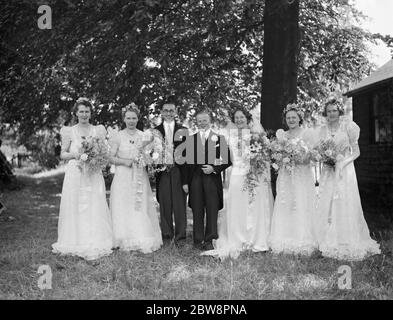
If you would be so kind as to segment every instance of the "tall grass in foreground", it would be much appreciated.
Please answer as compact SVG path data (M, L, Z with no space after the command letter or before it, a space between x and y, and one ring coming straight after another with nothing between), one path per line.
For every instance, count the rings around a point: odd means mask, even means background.
M382 230L374 230L384 253L361 262L351 263L321 257L317 254L310 258L291 255L274 255L270 253L259 253L245 252L236 260L228 260L221 262L211 257L199 256L199 251L192 249L191 225L188 229L188 239L186 245L180 249L170 245L150 254L114 251L112 255L93 262L88 262L80 258L51 254L51 244L56 241L58 209L62 182L61 172L54 175L47 174L32 178L22 177L25 186L22 190L9 192L2 196L9 210L0 216L0 299L7 299L393 299L393 259L391 251L393 240L393 231L387 226ZM349 265L352 270L352 290L340 290L337 285L338 269L342 265ZM39 290L37 283L40 276L37 272L39 265L50 265L53 275L51 290Z

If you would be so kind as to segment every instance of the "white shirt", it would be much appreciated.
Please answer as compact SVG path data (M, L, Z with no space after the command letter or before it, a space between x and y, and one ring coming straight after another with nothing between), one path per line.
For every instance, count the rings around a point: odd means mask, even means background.
M206 141L210 134L211 130L212 129L209 129L205 131L200 130L200 133L203 144Z
M170 122L164 121L164 126L166 142L169 143L173 143L173 138L175 126L175 121ZM170 134L169 132L171 129L171 136L168 135Z
M210 127L208 130L204 131L200 130L201 140L202 138L202 140L203 145L208 138L210 134L211 130ZM212 174L216 174L215 170L214 172L213 170Z

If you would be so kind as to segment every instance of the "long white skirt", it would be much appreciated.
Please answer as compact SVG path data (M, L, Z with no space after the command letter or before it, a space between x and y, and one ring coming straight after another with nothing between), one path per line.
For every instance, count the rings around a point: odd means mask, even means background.
M269 242L271 248L274 253L281 253L311 255L317 248L317 240L314 228L314 218L316 207L316 193L313 175L310 166L306 165L298 165L292 173L285 169L280 169L277 181L277 194L274 207L271 231Z
M320 198L318 202L318 219L317 228L319 236L319 247L322 255L342 260L361 260L371 255L380 253L379 244L371 238L369 230L363 214L354 164L350 163L342 170L342 178L336 180L334 170L326 166L322 173L320 181Z
M138 250L144 253L149 253L158 249L162 244L162 240L159 222L159 213L155 205L152 192L146 171L142 168L131 168L123 166L117 166L111 189L110 205L113 223L113 230L115 246L125 251L134 250Z
M241 168L233 167L231 173L229 187L225 199L225 209L219 213L218 224L218 234L219 238L213 242L214 250L207 251L201 254L215 256L223 260L229 257L236 259L243 250L250 250L254 252L269 251L268 238L270 230L270 221L273 209L273 197L270 182L266 181L262 178L260 184L255 191L257 192L254 201L249 202L249 196L248 191L243 191L244 172Z
M101 173L91 174L85 174L78 168L76 160L71 160L67 166L63 183L58 226L58 241L52 245L53 253L58 253L79 256L87 260L93 260L111 253L113 244L111 219L106 198L106 194L104 180Z

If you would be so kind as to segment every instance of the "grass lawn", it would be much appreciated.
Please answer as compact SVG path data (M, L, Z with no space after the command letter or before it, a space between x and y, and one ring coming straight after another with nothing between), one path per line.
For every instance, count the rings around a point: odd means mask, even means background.
M96 262L88 262L80 258L56 255L51 252L51 244L56 241L58 212L63 175L60 171L51 174L19 177L24 186L21 190L4 192L2 199L9 209L0 216L0 299L251 299L393 299L393 259L391 250L393 242L393 232L386 223L379 220L373 221L369 224L381 245L383 253L361 262L351 263L321 257L317 254L310 258L298 256L245 252L236 261L228 260L221 262L211 257L201 257L198 252L192 248L191 225L188 226L188 238L186 246L180 249L173 246L165 247L154 253L145 255L137 252L130 253L115 251L111 256L100 259ZM352 290L342 290L338 288L338 268L343 265L351 266L352 273ZM38 280L41 275L37 272L40 265L50 265L53 277L51 290L39 290Z

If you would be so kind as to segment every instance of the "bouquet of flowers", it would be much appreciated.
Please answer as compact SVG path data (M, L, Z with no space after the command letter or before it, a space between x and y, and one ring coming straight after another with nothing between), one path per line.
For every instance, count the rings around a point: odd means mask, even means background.
M152 130L151 133L154 139L146 145L143 149L137 160L137 165L142 166L147 166L148 170L148 174L152 177L158 172L169 171L174 164L170 164L170 156L173 152L172 148L165 143L162 137L160 132L156 130Z
M162 152L161 157L161 162L155 166L155 172L169 172L175 165L175 160L173 155L174 153L173 146L167 144L163 142Z
M273 162L272 167L277 171L283 167L291 172L295 169L296 165L308 163L311 159L311 150L303 140L298 138L292 139L285 137L284 132L277 131L277 138L272 141L271 146L271 158Z
M157 159L151 163L149 172L153 175L160 172L169 172L175 165L174 152L173 148L174 148L172 144L168 144L164 139L161 134L158 130L152 130L155 137L155 152L157 155Z
M78 164L78 166L80 169L89 173L93 173L102 171L107 165L109 161L109 153L108 146L105 141L101 138L97 137L88 137L82 142L80 150L81 155Z
M337 145L334 141L333 139L326 139L328 140L323 140L315 149L319 156L319 161L328 166L334 169L337 162L338 161L342 160L343 156L340 154L339 149Z
M244 160L247 161L246 166L249 166L243 182L243 191L248 191L249 195L249 201L253 202L256 194L255 190L260 183L261 178L265 175L267 171L270 167L269 161L270 157L270 141L264 132L258 133L252 133L246 142L249 142L249 146L246 150Z

